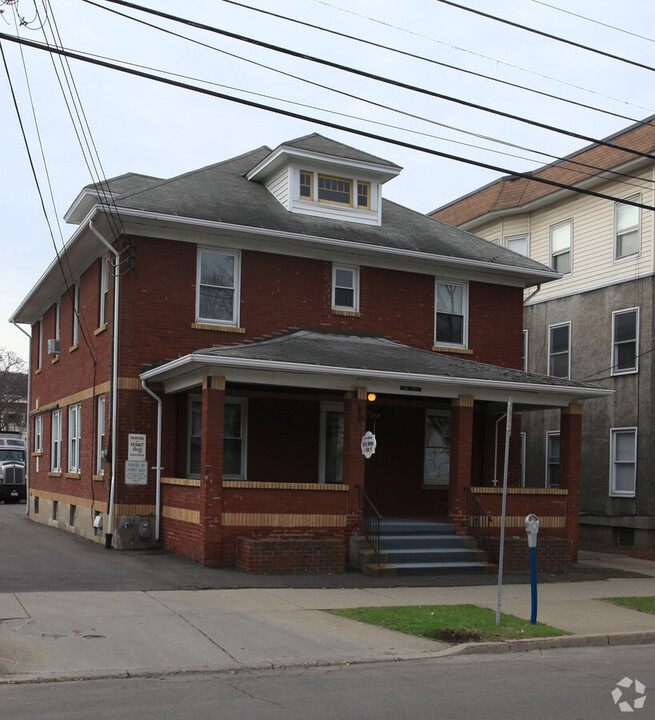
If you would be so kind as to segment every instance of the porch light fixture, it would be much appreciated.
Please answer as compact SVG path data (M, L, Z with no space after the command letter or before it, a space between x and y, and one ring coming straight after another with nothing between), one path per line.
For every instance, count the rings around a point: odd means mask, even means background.
M367 395L367 399L370 403L371 402L375 401L377 396L376 395L375 393L368 393Z

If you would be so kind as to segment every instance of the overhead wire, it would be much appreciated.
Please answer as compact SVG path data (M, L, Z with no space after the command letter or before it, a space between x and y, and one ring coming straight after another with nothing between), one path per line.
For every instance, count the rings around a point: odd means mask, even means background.
M264 104L197 86L108 62L59 48L48 47L40 43L12 36L5 33L0 33L0 40L4 39L16 43L22 43L39 50L65 55L72 59L176 87L182 89L244 105L253 108L331 128L442 158L490 170L518 178L522 178L553 187L608 200L649 210L655 210L653 206L557 181L528 173L519 172L502 167L428 148L401 140L384 136L365 130L346 126L323 119Z
M113 8L107 8L91 0L85 0L89 4L161 32L225 55L322 89L407 117L493 143L532 153L559 162L566 162L568 170L586 177L596 176L598 171L617 177L635 180L648 184L655 184L655 180L646 178L580 161L569 157L564 158L553 154L447 124L348 92L329 85L322 84L303 76L294 74L228 51L141 19L133 17ZM203 79L128 62L120 61L124 64L212 85L252 95L325 112L335 115L366 122L484 151L539 164L535 159L427 133L340 112L264 94L253 92ZM113 58L90 53L86 55L116 62ZM640 188L643 186L625 182L627 186ZM594 172L586 172L577 168L584 168ZM638 124L646 124L642 120Z
M380 75L283 47L185 18L142 6L125 0L106 0L107 2L124 6L192 27L228 37L287 55L319 64L372 80L464 106L533 126L592 143L624 151L631 154L651 159L652 155L605 140L595 138L503 111L442 93L388 78Z
M596 48L566 38L497 16L485 12L450 0L434 0L434 1L504 24L528 32L602 56L640 68L655 72L655 67Z

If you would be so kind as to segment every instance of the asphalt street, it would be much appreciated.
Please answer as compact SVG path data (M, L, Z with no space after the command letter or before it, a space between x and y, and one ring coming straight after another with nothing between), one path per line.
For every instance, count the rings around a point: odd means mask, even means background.
M121 719L155 720L206 719L319 720L361 719L466 720L477 718L488 720L588 720L606 720L624 716L617 703L629 703L633 718L653 718L652 704L655 700L655 656L651 646L556 649L527 653L486 656L476 655L413 661L266 670L247 670L197 675L175 675L141 678L0 686L0 704L3 720L38 718L42 720ZM632 681L631 687L620 686L621 697L616 701L612 694L624 677ZM635 694L635 679L643 683L644 691ZM635 709L635 700L645 696L644 707Z

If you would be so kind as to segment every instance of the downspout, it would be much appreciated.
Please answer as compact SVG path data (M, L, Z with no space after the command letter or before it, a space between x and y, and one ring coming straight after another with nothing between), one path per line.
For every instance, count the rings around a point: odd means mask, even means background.
M160 531L161 490L161 445L162 423L162 399L146 386L146 380L141 380L142 387L157 403L157 432L156 473L156 507L155 530L155 540L159 541Z
M30 341L28 359L28 379L27 396L26 419L26 446L25 469L26 497L26 507L25 514L29 516L29 493L30 439L30 414L31 392L31 364L32 352L31 335L17 324L15 320L11 320L12 324L19 330L28 337Z
M105 549L111 549L113 533L116 478L117 434L117 406L118 384L118 336L119 296L119 272L118 259L120 254L95 228L91 219L88 227L99 240L114 256L114 303L112 337L113 348L112 361L112 431L111 444L112 448L109 514L105 537Z

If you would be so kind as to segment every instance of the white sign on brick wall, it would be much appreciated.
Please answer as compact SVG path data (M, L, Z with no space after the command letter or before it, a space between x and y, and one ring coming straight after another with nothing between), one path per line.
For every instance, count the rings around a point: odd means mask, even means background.
M146 434L128 434L128 461L146 461Z
M125 466L125 485L147 485L148 479L148 471L147 462L141 461L126 461Z

